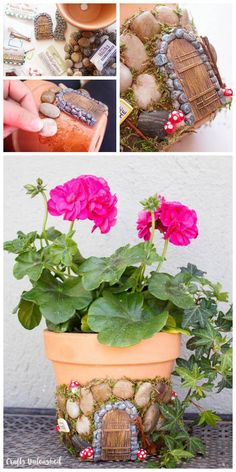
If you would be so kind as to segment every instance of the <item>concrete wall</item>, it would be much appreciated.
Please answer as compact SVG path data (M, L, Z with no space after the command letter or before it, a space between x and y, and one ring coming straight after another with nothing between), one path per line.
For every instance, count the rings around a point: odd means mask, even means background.
M232 168L231 157L215 156L173 156L167 155L161 156L88 157L64 156L5 156L5 240L14 238L17 230L27 231L41 229L42 205L40 198L31 199L26 196L22 185L33 182L40 176L48 185L49 189L74 177L84 173L91 173L107 179L113 192L117 193L119 210L118 223L108 235L102 235L97 231L90 235L91 222L81 222L77 224L77 241L84 256L95 255L99 256L108 255L119 246L129 242L134 244L138 242L135 227L135 223L140 206L138 202L144 198L157 192L169 199L179 200L198 212L199 237L188 247L170 247L165 269L174 273L178 267L190 262L197 264L200 269L207 271L209 278L215 281L221 281L225 290L231 291L231 228L232 224L231 205L231 182ZM5 357L5 405L15 407L53 407L54 385L53 372L50 363L44 358L42 337L43 323L36 329L30 332L23 329L12 311L17 304L21 291L28 286L27 280L17 281L13 278L12 272L13 256L6 254L5 261L5 335L4 341ZM204 403L208 407L227 414L231 411L231 392L227 390L216 396L210 395ZM50 222L65 230L69 225L59 219L51 217Z

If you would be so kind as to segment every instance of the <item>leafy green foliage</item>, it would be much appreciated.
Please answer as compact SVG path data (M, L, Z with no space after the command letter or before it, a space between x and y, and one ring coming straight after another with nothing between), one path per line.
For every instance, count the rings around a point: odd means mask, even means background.
M10 253L19 254L28 250L32 245L33 248L33 244L37 237L37 232L35 231L26 234L21 231L17 231L17 238L11 241L6 241L4 244L4 250L8 251Z
M71 267L73 260L73 256L77 255L78 249L77 244L70 238L63 234L58 237L54 239L52 244L46 247L44 251L44 257L46 261L49 265L56 265L56 266L61 264L66 267Z
M149 283L149 290L152 295L159 299L164 300L169 300L178 307L183 309L193 307L194 305L194 300L192 294L188 291L188 286L185 282L189 281L189 274L179 274L174 277L168 274L160 273L152 273Z
M206 272L199 270L196 265L189 263L188 263L186 267L180 267L181 273L187 273L193 276L198 276L203 277L206 273Z
M217 307L215 302L209 301L205 299L201 299L198 303L191 307L191 308L184 310L183 325L183 327L194 327L198 325L203 328L206 326L208 318L210 318L214 316L217 312Z
M33 282L37 281L40 277L43 271L43 265L41 252L28 251L20 254L16 257L16 262L13 269L13 273L16 279L21 279L25 276L28 276Z
M88 311L88 325L92 331L98 332L98 340L103 344L122 347L128 346L136 344L142 340L150 337L161 330L165 324L169 313L165 311L161 313L153 315L149 307L147 307L144 301L144 297L141 293L137 294L129 294L113 295L110 293L105 293L102 297L93 302Z
M199 426L202 425L208 425L214 427L216 426L217 421L220 421L221 419L220 417L210 410L206 410L200 413L199 412L197 423Z
M38 306L32 302L21 299L18 308L18 318L20 322L25 329L31 330L39 325L42 317L41 313Z

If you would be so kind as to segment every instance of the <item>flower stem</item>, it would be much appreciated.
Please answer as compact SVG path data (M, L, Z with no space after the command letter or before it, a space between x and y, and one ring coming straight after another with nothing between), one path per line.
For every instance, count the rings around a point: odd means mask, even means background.
M151 249L151 246L153 242L155 231L155 215L154 211L151 211L151 217L152 221L151 230L151 236L149 242L149 246Z
M75 225L75 220L74 220L70 222L69 229L67 235L68 235L73 231L74 223Z
M167 251L168 247L169 239L166 239L164 245L161 257L162 257L163 260L160 261L157 267L157 272L159 272L162 265L166 256Z
M44 201L45 207L45 211L43 220L42 229L42 233L44 237L45 241L48 246L48 243L49 245L46 231L46 227L48 216L48 207L47 198L45 192L42 191L41 193Z

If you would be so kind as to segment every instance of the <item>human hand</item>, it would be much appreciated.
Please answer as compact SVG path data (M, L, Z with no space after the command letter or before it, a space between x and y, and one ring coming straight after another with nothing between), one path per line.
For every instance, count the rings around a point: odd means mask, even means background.
M40 131L43 126L43 120L40 119L36 105L32 94L29 88L23 82L16 80L5 80L4 83L4 138L17 129L22 129L27 131L36 132Z

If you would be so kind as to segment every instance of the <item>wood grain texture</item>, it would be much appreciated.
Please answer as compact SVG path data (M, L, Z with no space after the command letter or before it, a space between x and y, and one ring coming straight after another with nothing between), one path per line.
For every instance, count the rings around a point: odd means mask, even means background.
M115 461L124 461L130 459L131 449L130 419L128 414L124 411L116 409L108 412L104 415L102 425L102 450L101 459L106 461L110 460Z

